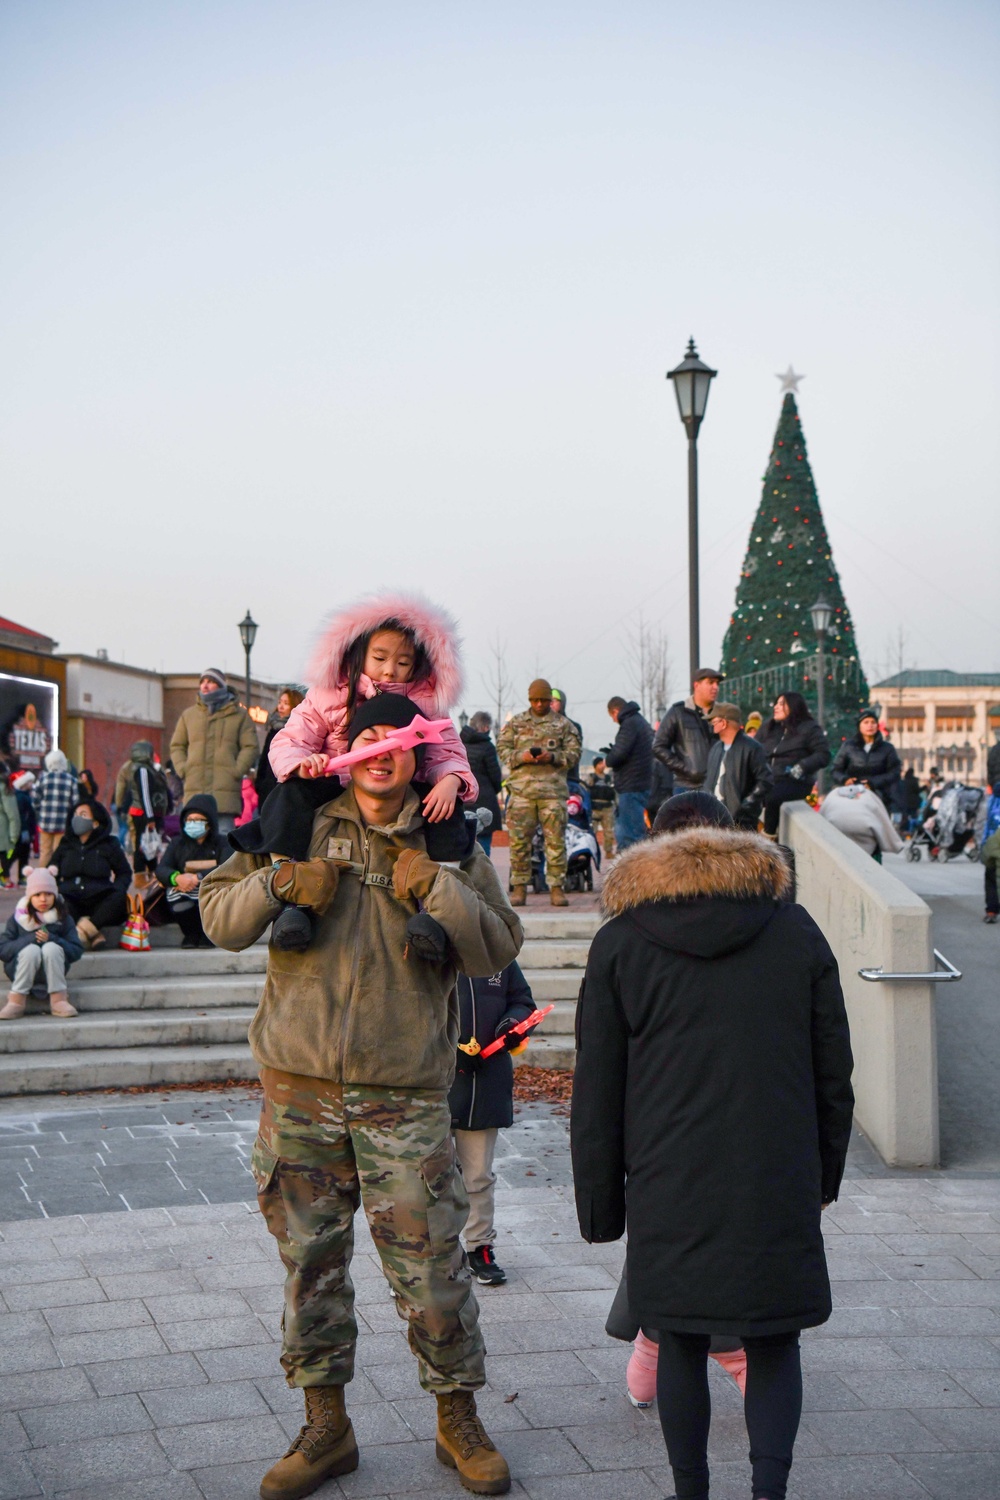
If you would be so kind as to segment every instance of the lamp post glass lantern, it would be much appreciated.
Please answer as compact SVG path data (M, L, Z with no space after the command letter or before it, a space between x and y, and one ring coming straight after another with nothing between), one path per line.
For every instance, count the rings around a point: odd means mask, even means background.
M680 417L688 435L689 620L689 648L691 681L700 664L700 610L699 593L697 437L706 409L710 386L717 373L701 360L691 337L684 360L666 375L673 383Z
M245 618L239 623L239 630L245 654L245 705L249 712L251 701L251 668L250 661L252 649L258 628L258 624L253 619L248 608Z
M825 730L825 648L826 636L831 624L834 613L833 607L821 596L810 608L810 614L817 637L817 720L821 729Z

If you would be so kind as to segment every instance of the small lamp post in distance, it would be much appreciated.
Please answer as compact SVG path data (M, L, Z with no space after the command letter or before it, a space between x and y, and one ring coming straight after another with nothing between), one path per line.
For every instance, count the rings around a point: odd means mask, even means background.
M826 637L832 621L834 612L833 607L821 595L810 608L810 614L817 637L817 720L821 729L825 730L825 653ZM822 773L820 773L820 790L822 790Z
M239 623L239 631L245 654L245 706L248 712L251 705L251 653L259 625L253 619L248 608L245 618Z
M689 629L690 681L692 682L700 664L700 621L698 531L698 481L697 436L706 409L710 385L718 372L707 366L699 357L692 337L689 342L684 360L667 374L667 379L673 381L680 417L688 435Z

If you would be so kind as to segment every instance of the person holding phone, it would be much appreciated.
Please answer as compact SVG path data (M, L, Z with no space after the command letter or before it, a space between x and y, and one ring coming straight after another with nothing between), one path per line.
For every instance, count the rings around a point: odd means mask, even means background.
M569 904L563 890L567 867L565 840L568 768L579 763L582 741L573 722L551 710L552 688L545 679L535 679L528 688L529 709L509 719L498 736L497 749L510 791L505 815L510 844L511 904L516 907L526 905L526 888L531 875L531 844L537 824L543 829L551 905L561 907Z

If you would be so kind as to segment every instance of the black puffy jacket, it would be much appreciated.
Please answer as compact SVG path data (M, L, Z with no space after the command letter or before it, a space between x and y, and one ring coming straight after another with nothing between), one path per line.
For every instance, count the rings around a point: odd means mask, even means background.
M707 716L695 706L693 699L675 702L662 719L653 743L653 754L673 775L675 792L701 789L704 781L709 752L716 739Z
M458 1048L455 1080L449 1094L453 1128L470 1130L510 1127L513 1120L513 1064L510 1054L504 1049L485 1060L470 1056ZM468 1043L473 1036L483 1048L495 1039L497 1025L505 1017L513 1015L518 1022L523 1020L536 1008L529 987L516 961L498 973L486 978L471 979L463 974L458 975L457 985L460 1007L460 1043Z
M56 878L60 894L65 898L77 899L98 896L114 889L127 891L132 877L131 868L118 840L111 831L110 815L103 805L91 799L76 798L67 821L67 831L52 856L51 863L56 866ZM85 842L73 832L70 825L76 806L87 805L97 825Z
M617 861L603 885L607 921L593 939L576 1014L577 1040L571 1127L574 1186L581 1234L589 1243L619 1239L627 1228L628 1301L640 1326L680 1332L768 1335L819 1325L830 1317L831 1299L821 1225L821 1204L837 1198L850 1140L853 1102L849 1027L835 957L813 917L787 899L787 876L781 852L753 834L698 828L636 844Z
M832 775L835 785L843 785L851 779L868 784L872 790L877 792L887 806L891 806L893 793L901 774L901 763L895 747L878 732L875 737L870 750L866 752L863 740L859 732L843 744L833 763Z
M503 777L495 746L489 734L466 726L460 730L460 737L466 748L471 770L478 783L479 792L474 805L476 809L485 808L491 812L493 819L489 832L494 833L501 828L501 818L498 795L502 787Z
M652 780L652 761L653 731L641 713L637 702L630 701L619 711L617 738L606 754L607 765L613 770L615 790L619 793L637 792L644 796L648 793Z
M776 779L787 774L792 766L801 765L806 783L830 762L831 755L826 736L817 721L809 717L792 727L786 727L787 721L781 723L771 720L761 729L756 741L765 751Z

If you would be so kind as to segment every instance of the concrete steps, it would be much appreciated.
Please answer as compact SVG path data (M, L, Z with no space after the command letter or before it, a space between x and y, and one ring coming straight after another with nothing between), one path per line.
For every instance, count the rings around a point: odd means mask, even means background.
M0 1096L50 1093L96 1089L256 1078L259 1071L246 1042L196 1046L168 1045L75 1050L0 1056Z
M70 996L80 1015L66 1022L52 1018L42 1004L30 1001L28 1014L21 1021L0 1024L0 1096L167 1083L187 1083L257 1076L245 1035L261 993L267 961L267 945L260 943L238 955L216 949L186 950L164 945L142 955L111 949L84 956L70 973ZM575 1005L591 939L600 921L597 912L522 912L527 937L519 959L537 1003L556 1006L519 1061L536 1066L573 1067Z
M15 1026L6 1026L0 1041L2 1057L95 1049L115 1049L181 1045L210 1046L221 1043L245 1043L255 1007L225 1009L173 1010L166 1013L142 1012L81 1013L75 1019L59 1020L48 1015L28 1015Z

